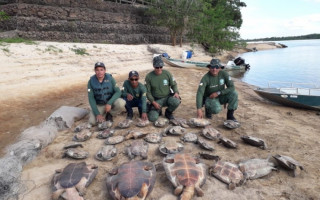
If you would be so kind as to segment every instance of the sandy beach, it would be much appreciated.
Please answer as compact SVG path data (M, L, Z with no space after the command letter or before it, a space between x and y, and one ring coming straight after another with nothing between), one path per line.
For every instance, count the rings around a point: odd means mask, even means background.
M182 47L156 44L148 45L123 45L45 42L37 42L31 45L21 44L11 44L0 46L0 72L1 76L0 87L0 117L1 121L0 144L1 155L5 155L5 146L15 142L21 132L31 126L38 125L57 109L64 105L89 109L86 90L86 85L90 76L94 74L93 68L94 62L101 61L106 64L107 72L113 74L117 82L121 87L130 70L136 70L140 72L140 81L143 82L146 74L152 70L152 53L167 53L174 58L179 58L183 51L192 49L194 53L192 60L209 62L212 57L206 53L200 46L192 46L186 45ZM243 185L233 190L228 190L226 185L214 177L207 175L206 183L202 188L206 194L202 197L193 197L200 200L220 199L320 199L320 159L318 155L319 137L319 125L320 117L318 112L291 108L273 104L261 98L251 90L255 87L233 78L239 97L239 107L234 116L240 121L241 127L233 130L225 129L222 124L226 116L226 108L211 120L212 125L228 138L238 143L238 149L228 149L214 141L207 141L216 148L213 154L220 156L222 160L235 163L252 158L266 158L271 155L280 154L291 156L302 164L305 169L296 177L290 176L288 172L282 169L271 172L268 176L255 180L249 180ZM42 149L36 159L24 166L21 176L21 180L24 185L18 198L22 200L46 200L51 198L51 180L55 170L64 167L69 163L82 161L62 157L64 145L72 141L74 127L87 120L88 116L75 123L71 129L60 132L53 143ZM105 184L105 179L111 169L130 160L124 152L126 146L133 141L129 140L117 145L118 155L112 161L100 162L93 157L105 141L96 138L96 130L90 140L83 142L84 150L89 151L89 157L84 161L96 164L99 168L98 175L88 188L84 199L98 200L110 199ZM208 69L184 69L165 66L176 78L182 101L181 105L174 113L176 117L188 119L196 117L195 94L201 77L206 73ZM173 200L178 198L173 195L173 187L165 175L165 171L160 169L157 173L157 179L153 190L148 199L157 200ZM265 150L244 144L239 137L243 135L249 135L265 139L269 149ZM161 163L164 156L159 153L158 144L149 144L148 161L156 164ZM241 49L230 52L225 52L218 57L225 64L230 56L235 57L246 50ZM196 144L185 143L185 151L195 155L203 150ZM139 130L150 133L163 131L151 125L144 128L139 128L132 124L130 129ZM249 49L255 47L259 50L278 48L273 45L261 43L247 45ZM125 112L115 117L114 126L126 117ZM76 55L74 49L84 48L87 55ZM118 129L115 135L125 135L128 129ZM180 140L178 136L167 136L163 140ZM188 132L200 133L201 129L196 128L188 128ZM212 165L213 161L201 160L208 166ZM137 110L133 121L137 122Z

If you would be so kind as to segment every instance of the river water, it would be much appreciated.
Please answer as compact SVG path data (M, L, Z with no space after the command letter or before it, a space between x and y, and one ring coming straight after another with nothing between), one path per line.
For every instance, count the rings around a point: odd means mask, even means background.
M320 87L320 40L293 40L289 41L276 41L279 43L287 45L289 47L276 49L245 53L239 56L245 59L245 62L250 64L251 68L250 70L236 76L236 77L245 82L260 87L267 87L270 81L292 82L299 83L311 83ZM278 86L274 84L271 86Z

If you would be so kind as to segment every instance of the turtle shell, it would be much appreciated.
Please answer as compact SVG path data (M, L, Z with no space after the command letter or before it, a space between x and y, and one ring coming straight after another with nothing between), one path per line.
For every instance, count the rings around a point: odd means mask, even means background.
M96 137L100 139L105 139L109 137L113 136L114 132L115 134L115 129L108 128L104 130L99 132Z
M176 119L171 119L169 122L175 126L180 126L184 128L189 128L189 126L187 120L182 118L174 118Z
M237 148L237 143L236 143L233 141L227 138L223 137L221 137L220 139L219 137L219 142L217 143L222 143L225 147L230 148Z
M108 145L101 147L97 153L96 152L95 158L98 160L103 161L112 160L117 154L117 150L115 146L113 145Z
M298 167L302 170L304 169L302 165L299 162L288 156L281 155L277 154L278 155L273 156L279 165L284 168L290 170L294 170Z
M145 127L150 124L150 121L148 120L141 120L139 117L138 122L136 125L136 126L141 127Z
M151 133L147 135L144 139L146 141L150 143L159 143L162 139L162 137L160 133Z
M118 123L118 127L120 128L124 128L122 129L127 128L131 125L131 124L133 121L129 119L126 119Z
M200 146L201 147L206 150L213 151L214 150L214 146L211 145L205 141L201 139L197 139L199 140L197 141Z
M113 169L109 174L111 175L107 177L106 185L109 193L113 199L125 199L134 197L140 194L143 194L143 196L139 196L139 199L145 199L151 192L155 183L156 177L156 171L155 167L152 163L148 162L138 161L132 161L123 164L117 168Z
M120 135L119 136L115 136L109 137L106 139L104 143L108 145L112 145L120 143L124 141L125 137Z
M179 138L184 142L191 142L196 143L198 139L197 135L194 133L188 132L190 133L186 133L183 137Z
M221 133L210 125L208 126L206 126L202 131L202 135L208 139L213 140L217 139L221 137Z
M276 168L274 168L274 163L269 161L269 157L268 159L250 159L239 163L239 168L243 173L247 179L255 179L268 175L272 170L276 170Z
M74 148L68 148L64 153L63 157L68 157L76 159L84 159L88 157L89 153L83 150Z
M232 120L227 120L224 122L224 126L230 129L240 128L238 127L240 127L240 123Z
M204 127L210 125L211 123L209 120L205 119L196 118L192 118L189 120L189 124L192 126L199 127Z
M265 150L267 147L267 146L264 140L262 140L262 139L251 136L241 136L241 138L245 143L255 146L260 147L260 148Z

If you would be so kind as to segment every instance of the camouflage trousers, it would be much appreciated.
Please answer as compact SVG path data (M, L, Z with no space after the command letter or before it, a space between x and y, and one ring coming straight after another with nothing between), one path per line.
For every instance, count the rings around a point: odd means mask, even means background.
M212 98L212 99L208 97L206 98L204 103L206 111L209 114L217 114L222 110L221 105L224 104L228 104L227 109L230 110L236 110L238 106L238 92L237 94L236 90L225 95L220 95L216 98Z
M153 122L157 120L159 116L159 113L162 108L163 107L167 107L167 110L170 112L172 112L177 109L180 103L181 103L180 99L176 98L172 96L167 96L167 97L155 100L161 107L161 109L159 110L155 109L154 106L151 105L151 108L149 109L148 116L149 121Z
M110 114L114 116L125 110L126 101L121 98L118 98L112 105L112 107L110 113ZM89 123L92 125L96 125L96 116L94 114L92 110L91 111L89 115ZM106 105L97 105L98 110L101 115L103 115L104 119L106 117L105 106Z

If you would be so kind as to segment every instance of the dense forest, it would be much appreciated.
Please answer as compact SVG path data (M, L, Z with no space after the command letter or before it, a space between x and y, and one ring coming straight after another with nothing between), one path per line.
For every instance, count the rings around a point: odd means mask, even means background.
M261 38L257 39L244 40L242 40L246 42L253 41L275 41L292 40L299 40L316 39L320 39L320 34L307 34L309 35L295 36L278 37Z

